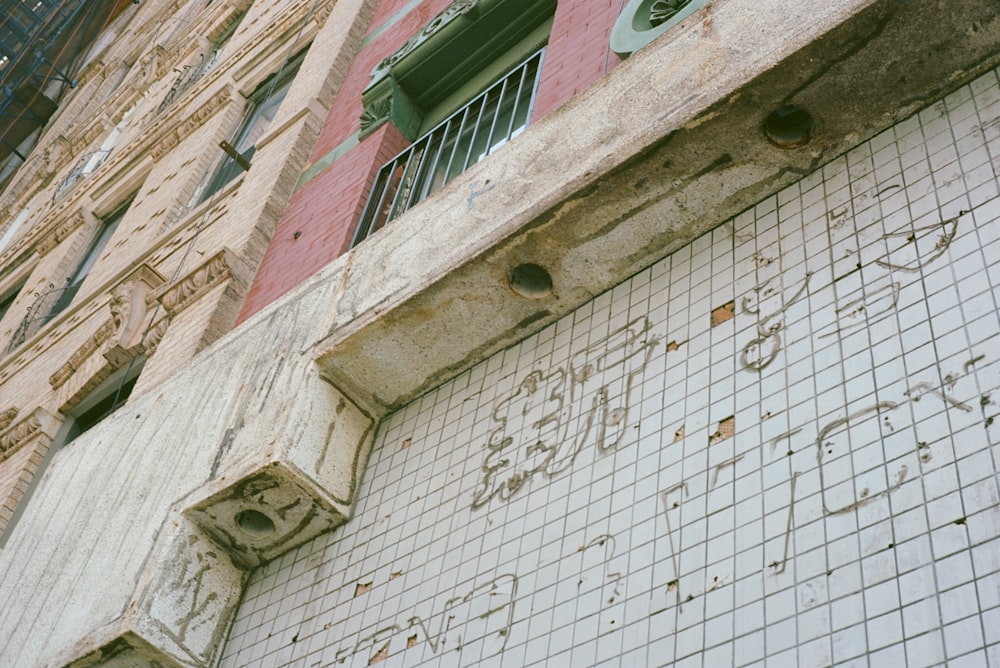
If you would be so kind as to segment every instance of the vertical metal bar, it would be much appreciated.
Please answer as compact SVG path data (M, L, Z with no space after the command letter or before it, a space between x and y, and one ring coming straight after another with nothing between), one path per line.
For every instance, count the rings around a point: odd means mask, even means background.
M430 186L433 182L433 176L437 168L442 153L446 144L451 125L451 117L445 123L445 127L442 135L440 148L439 146L433 162L426 173L431 178L425 178L420 195L416 201L422 201L429 193Z
M370 235L385 199L390 176L395 165L395 160L387 165L382 167L376 177L370 194L363 211L361 222L355 234L355 238L350 246L355 246ZM378 205L373 208L372 204L378 197Z
M534 55L537 60L535 78L532 88L532 92L529 103L526 119L526 126L530 125L536 101L546 50L545 46Z
M523 124L516 126L521 129L529 124L536 99L544 52L542 48L500 80L462 107L384 166L377 177L362 213L360 222L352 247L370 235L379 223L383 210L385 214L384 225L427 197L435 187L436 176L449 141L453 140L442 179L441 186L449 181L452 169L458 164L459 146L463 141L463 133L470 131L459 173L464 172L473 161L477 142L481 138L492 94L499 90L491 117L483 155L489 154L497 135L497 127L505 102L512 103L511 116L504 135L504 141L509 140L515 129L519 110L523 109L521 98L530 84L531 91ZM402 171L388 209L384 208L394 181L393 176L401 167ZM511 101L511 83L516 76L518 82ZM529 82L529 71L532 67L534 71Z
M400 197L406 187L406 183L412 162L414 152L418 144L414 144L393 161L398 164L401 159L405 161L402 173L391 203L386 214L386 224L395 217L396 208Z
M521 66L521 75L518 84L517 90L514 95L511 116L506 133L505 140L509 140L514 129L518 105L527 75L530 59Z
M494 112L489 134L487 140L485 154L489 154L492 146L495 129L504 97L506 93L508 79L504 79L502 83L501 90L498 100L496 111Z
M444 173L444 177L441 186L445 185L448 181L451 168L457 151L462 138L462 134L464 130L469 111L469 105L466 106L462 115L462 119L455 137L455 142Z
M475 125L473 129L473 133L470 139L469 148L464 161L462 169L463 173L468 168L472 153L475 147L475 141L478 136L486 106L486 95L484 94L478 98L480 102L480 106Z
M425 145L421 153L420 159L416 169L413 174L413 181L407 195L407 199L400 213L404 212L410 208L414 203L414 199L420 186L419 181L431 150L431 141L434 134L429 134L424 138Z

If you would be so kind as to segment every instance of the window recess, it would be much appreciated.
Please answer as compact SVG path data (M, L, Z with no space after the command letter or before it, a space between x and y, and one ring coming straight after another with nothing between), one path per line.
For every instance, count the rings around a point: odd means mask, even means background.
M220 146L226 155L218 165L197 198L197 204L206 201L232 181L240 174L249 170L252 158L255 152L257 141L263 136L275 117L295 77L307 50L305 49L290 60L274 75L270 77L250 95L242 123L231 142L221 142Z
M557 0L456 0L372 70L372 81L362 94L362 113L359 137L364 138L389 121L413 144L378 171L353 241L355 245L524 130L529 123Z
M379 170L365 206L352 246L359 243L393 219L416 204L523 131L529 123L544 52L542 48L390 161Z
M17 284L5 292L0 293L0 320L1 322L8 311L15 301L20 291L23 287L27 279L26 277Z
M121 207L102 221L100 226L81 260L67 280L66 286L55 290L55 301L45 317L44 322L50 321L70 305L78 292L83 282L116 230L121 220L124 216L131 201L131 197L129 203Z

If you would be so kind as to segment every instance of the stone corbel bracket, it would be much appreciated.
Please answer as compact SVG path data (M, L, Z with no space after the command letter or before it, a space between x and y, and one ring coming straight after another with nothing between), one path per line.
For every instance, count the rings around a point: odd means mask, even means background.
M286 423L270 424L275 439L264 446L267 429L253 424L240 431L226 430L221 450L235 455L230 466L222 466L210 481L173 505L123 614L62 653L57 665L87 668L100 665L209 667L217 664L251 569L348 520L373 439L375 420L312 370L305 377L305 386L288 410L292 415Z
M163 307L172 319L216 287L229 280L234 280L240 286L244 288L248 286L253 273L249 265L235 252L224 246L220 251L207 259L200 265L186 275L157 290L154 297Z
M221 473L184 502L186 516L205 531L238 563L247 567L256 567L347 521L351 515L361 475L373 442L375 419L327 382L315 375L310 378L308 394L277 442L267 448L251 447L252 435L242 448L234 443L230 448L246 449L246 457Z
M149 265L141 264L111 291L110 314L107 319L49 378L50 385L57 390L64 387L79 371L85 377L67 391L62 406L68 410L80 398L103 381L114 371L125 365L134 355L152 355L167 323L166 317L151 323L154 290L164 283L165 279Z
M10 426L0 433L0 531L3 531L46 454L60 426L59 420L42 408L36 408L35 410Z
M240 567L199 529L174 509L170 513L124 613L114 621L94 631L59 657L58 665L76 668L88 668L92 666L151 666L201 668L217 665L249 573Z
M150 325L151 308L155 302L154 291L166 282L164 277L147 264L142 264L121 283L112 290L110 306L113 331L110 344L104 352L105 358L113 348L131 350L142 344L146 326Z

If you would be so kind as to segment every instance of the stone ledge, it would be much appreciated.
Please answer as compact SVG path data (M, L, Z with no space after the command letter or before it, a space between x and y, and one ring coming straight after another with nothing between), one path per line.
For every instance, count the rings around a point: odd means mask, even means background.
M358 400L388 412L496 352L509 346L882 129L1000 61L1000 6L990 0L962 0L949 4L948 12L931 12L918 4L884 0L833 3L807 0L790 12L787 2L717 2L629 58L605 78L527 130L517 141L481 162L320 274L345 271L326 337L313 351L324 373ZM814 115L819 126L811 143L794 151L769 144L761 131L765 118L779 106L797 104ZM547 298L529 300L517 297L508 287L508 272L522 263L539 264L550 272L555 288ZM774 31L790 36L775 46Z

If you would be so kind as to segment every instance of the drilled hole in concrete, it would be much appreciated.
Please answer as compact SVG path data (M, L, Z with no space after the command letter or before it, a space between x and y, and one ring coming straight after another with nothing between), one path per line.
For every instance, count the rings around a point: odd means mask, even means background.
M771 142L780 148L794 148L802 146L809 142L814 125L813 117L806 111L798 107L792 106L782 106L770 114L764 122L764 133Z
M263 535L271 533L275 531L275 526L273 521L265 514L255 510L248 509L240 512L235 516L236 523L241 529L250 534L257 535Z
M553 285L551 277L544 268L536 264L526 263L516 267L510 272L509 281L511 289L519 295L528 299L542 299L551 293Z

